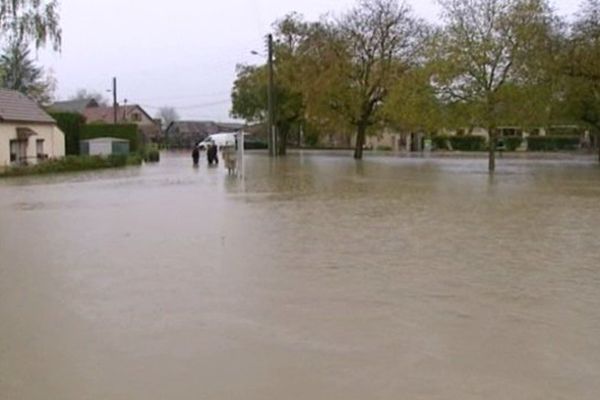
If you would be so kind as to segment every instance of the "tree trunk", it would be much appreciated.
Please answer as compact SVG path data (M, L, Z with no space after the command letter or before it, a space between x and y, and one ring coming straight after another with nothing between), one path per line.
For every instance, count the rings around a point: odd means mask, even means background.
M288 133L287 129L279 129L278 151L278 155L281 156L285 156L287 153L287 145Z
M358 160L362 160L363 156L363 148L365 143L366 133L366 125L362 123L358 125L357 130L356 144L354 156L354 159Z
M496 131L494 128L490 127L488 132L489 134L489 172L493 172L495 171L496 163L496 142L497 140L496 135Z

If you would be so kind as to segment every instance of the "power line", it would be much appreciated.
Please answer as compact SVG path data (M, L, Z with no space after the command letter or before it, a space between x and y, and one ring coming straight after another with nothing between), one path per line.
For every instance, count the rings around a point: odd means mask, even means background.
M141 102L169 101L186 100L192 100L204 98L217 97L223 96L232 94L230 90L226 91L215 92L199 95L191 95L172 97L160 97L160 99L156 97L148 98L136 98L136 101Z
M231 99L227 99L225 100L220 100L218 101L199 104L183 106L172 106L179 110L190 110L202 108L208 108L214 106L227 104L231 102ZM159 106L147 104L139 104L145 108L154 109L160 109L166 105Z

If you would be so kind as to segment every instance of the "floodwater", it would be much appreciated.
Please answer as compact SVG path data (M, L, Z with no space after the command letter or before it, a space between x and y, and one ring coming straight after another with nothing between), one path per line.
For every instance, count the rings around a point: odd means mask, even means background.
M600 168L592 159L546 160L499 160L499 172L490 179L485 159L436 159L372 157L358 164L346 153L302 153L274 162L261 153L248 156L246 180L228 177L223 169L192 168L189 155L165 154L160 165L116 171L0 181L0 399L122 400L205 399L445 399L599 399L600 383Z

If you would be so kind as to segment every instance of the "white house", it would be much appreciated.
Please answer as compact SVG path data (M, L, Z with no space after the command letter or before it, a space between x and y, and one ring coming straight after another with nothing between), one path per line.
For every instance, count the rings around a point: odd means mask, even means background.
M65 139L64 134L58 127L54 119L38 106L38 104L26 96L16 91L0 89L0 168L21 164L34 164L41 160L65 156Z

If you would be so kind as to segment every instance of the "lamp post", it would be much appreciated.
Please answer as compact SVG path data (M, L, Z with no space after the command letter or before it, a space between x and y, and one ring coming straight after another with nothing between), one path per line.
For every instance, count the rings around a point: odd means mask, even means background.
M271 157L277 157L278 153L277 148L277 138L275 126L274 107L275 100L274 87L274 79L273 56L273 38L272 34L267 35L268 57L267 55L268 63L268 125L267 130L269 153ZM257 52L252 50L251 54L256 55L261 55Z

